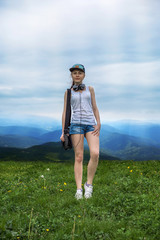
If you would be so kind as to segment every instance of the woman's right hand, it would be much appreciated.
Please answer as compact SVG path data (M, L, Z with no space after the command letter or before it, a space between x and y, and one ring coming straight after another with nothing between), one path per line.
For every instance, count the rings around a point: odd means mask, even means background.
M66 141L64 139L64 135L63 132L60 138L62 142Z

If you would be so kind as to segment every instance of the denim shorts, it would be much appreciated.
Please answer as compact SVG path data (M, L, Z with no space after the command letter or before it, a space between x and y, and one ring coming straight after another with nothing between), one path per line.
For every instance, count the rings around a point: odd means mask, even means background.
M80 124L72 123L71 122L69 134L84 134L88 132L94 131L94 129L93 125Z

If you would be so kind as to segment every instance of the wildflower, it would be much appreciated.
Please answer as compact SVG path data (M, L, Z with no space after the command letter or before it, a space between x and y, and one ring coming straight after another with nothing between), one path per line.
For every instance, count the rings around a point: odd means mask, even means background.
M48 169L47 167L47 171L50 171L49 167Z
M78 215L79 218L82 216Z
M64 185L67 185L66 181L65 183L64 181Z
M41 178L44 178L44 175L41 175Z
M140 174L143 175L143 173Z
M49 229L46 229L46 231L49 231Z
M20 237L17 237L17 239L20 239Z
M128 170L130 167L131 166L128 166Z
M61 188L60 191L63 191Z
M130 170L131 173L133 170Z
M11 192L11 190L7 191L10 192Z

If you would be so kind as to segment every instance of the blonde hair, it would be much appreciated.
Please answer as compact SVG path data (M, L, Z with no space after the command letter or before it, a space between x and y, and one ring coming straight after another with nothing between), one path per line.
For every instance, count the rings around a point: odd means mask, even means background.
M74 81L72 79L72 82L71 89L74 85Z

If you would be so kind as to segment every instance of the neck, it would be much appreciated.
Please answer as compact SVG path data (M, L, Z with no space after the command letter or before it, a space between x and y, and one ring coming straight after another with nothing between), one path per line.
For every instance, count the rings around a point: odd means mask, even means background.
M76 85L77 85L77 86L83 83L81 82L77 82L73 84Z

